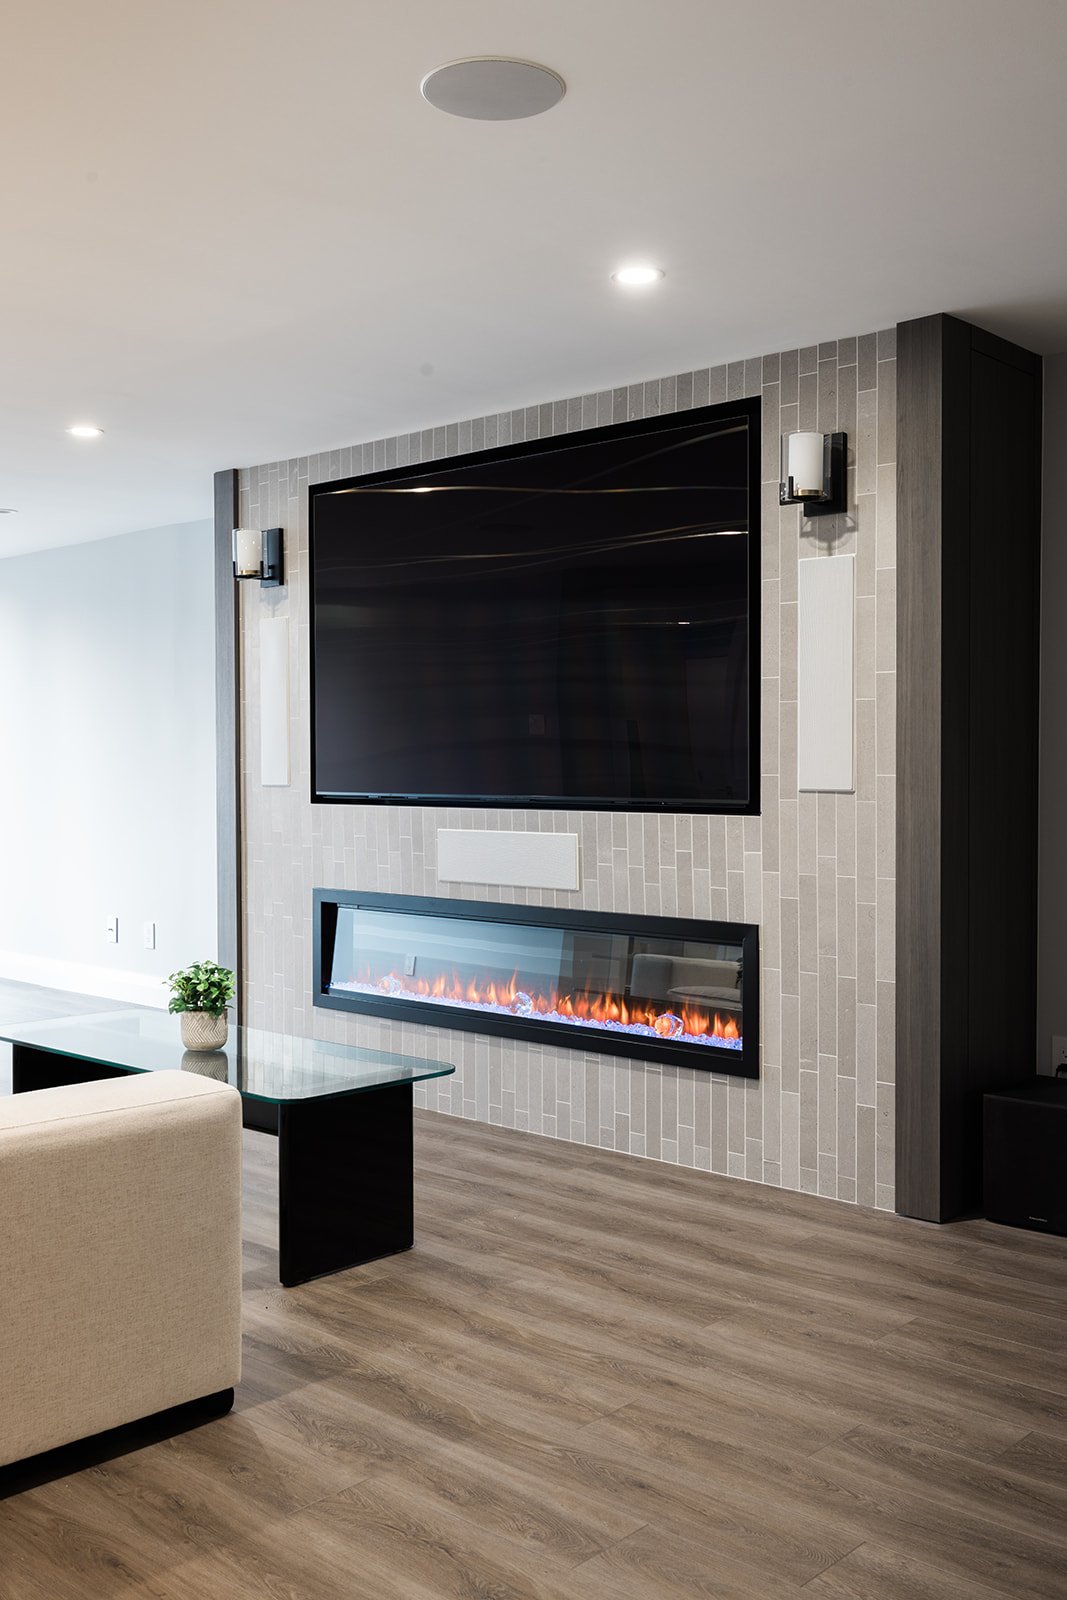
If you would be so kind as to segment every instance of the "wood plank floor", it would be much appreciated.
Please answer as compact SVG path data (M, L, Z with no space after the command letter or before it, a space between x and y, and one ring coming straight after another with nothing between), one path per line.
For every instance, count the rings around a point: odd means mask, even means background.
M1067 1248L1064 1241L973 1222L938 1229L827 1202L423 1113L417 1115L417 1247L409 1254L286 1292L276 1285L273 1140L246 1134L245 1375L233 1415L0 1502L1 1600L620 1600L996 1600L1067 1596Z

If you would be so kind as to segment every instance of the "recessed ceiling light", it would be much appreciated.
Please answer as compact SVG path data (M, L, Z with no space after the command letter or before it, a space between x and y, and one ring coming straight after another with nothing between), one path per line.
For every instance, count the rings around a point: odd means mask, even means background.
M478 120L515 120L534 116L549 110L563 98L566 87L563 79L549 68L523 60L492 57L471 57L448 63L428 73L420 82L420 93L429 104L451 115Z
M626 287L642 287L650 285L664 277L663 270L654 266L642 264L632 264L617 269L612 275L612 281Z
M5 507L0 507L0 515L17 514L17 508Z
M72 436L81 439L95 438L101 436L104 430L98 426L87 424L77 424L67 428L66 432Z

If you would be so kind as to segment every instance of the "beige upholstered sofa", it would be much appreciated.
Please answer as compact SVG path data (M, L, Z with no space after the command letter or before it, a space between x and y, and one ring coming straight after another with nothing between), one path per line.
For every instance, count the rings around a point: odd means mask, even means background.
M175 1071L133 1075L0 1098L0 1466L174 1406L231 1390L240 1376L241 1106L239 1094L227 1085Z

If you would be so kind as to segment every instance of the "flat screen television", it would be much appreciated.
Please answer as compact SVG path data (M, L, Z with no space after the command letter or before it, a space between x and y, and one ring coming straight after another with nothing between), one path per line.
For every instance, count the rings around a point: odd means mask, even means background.
M759 696L759 401L744 401L390 470L311 488L312 791L315 801L584 809L755 812L758 808Z

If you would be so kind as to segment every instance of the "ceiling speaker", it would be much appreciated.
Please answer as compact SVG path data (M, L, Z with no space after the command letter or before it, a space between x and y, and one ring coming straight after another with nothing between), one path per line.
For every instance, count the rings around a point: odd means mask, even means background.
M566 89L563 79L550 69L533 63L508 58L478 57L452 62L431 71L420 83L421 93L428 103L448 114L475 120L513 120L531 117L549 110L561 100Z

